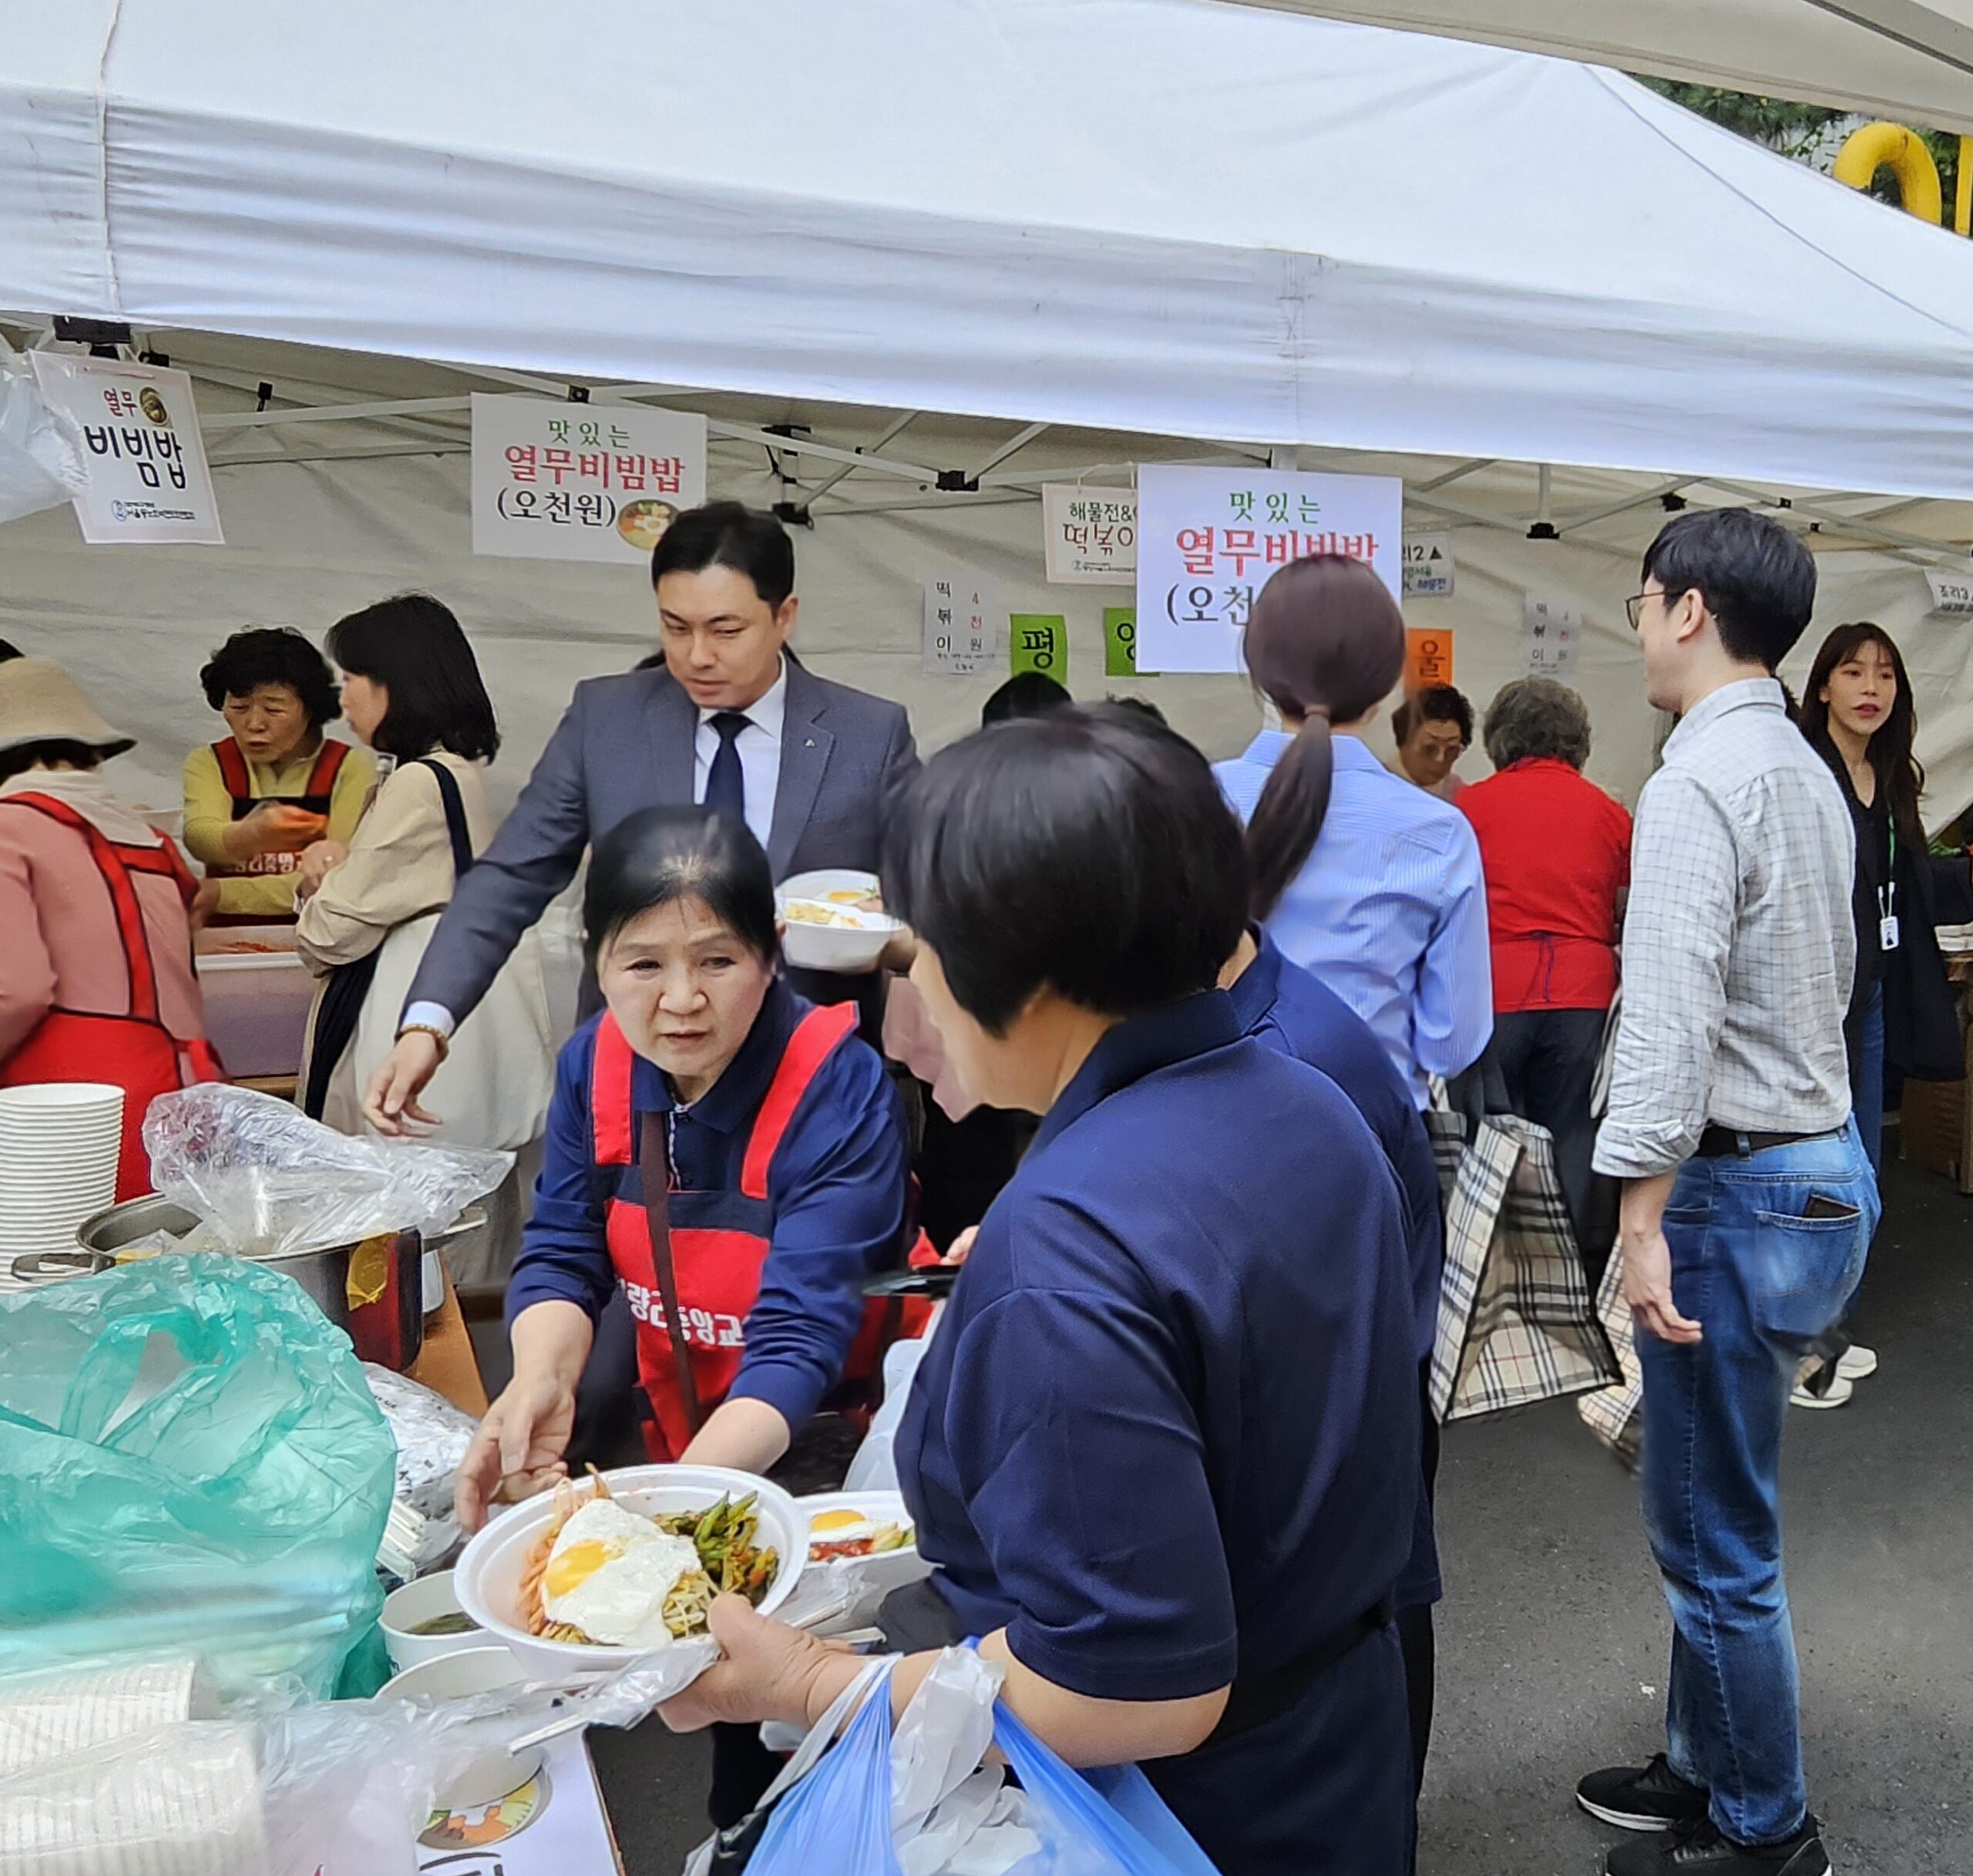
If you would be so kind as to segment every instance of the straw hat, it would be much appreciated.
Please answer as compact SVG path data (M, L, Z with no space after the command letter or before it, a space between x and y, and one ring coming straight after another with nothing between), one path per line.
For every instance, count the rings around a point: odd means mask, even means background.
M96 713L81 690L58 664L42 658L21 657L0 662L0 755L30 745L53 741L76 742L95 748L106 759L133 748L135 739L108 725Z

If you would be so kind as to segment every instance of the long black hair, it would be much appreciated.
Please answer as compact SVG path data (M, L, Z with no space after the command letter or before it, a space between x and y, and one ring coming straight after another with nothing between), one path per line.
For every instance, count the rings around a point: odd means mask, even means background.
M1255 601L1244 638L1245 658L1254 685L1286 717L1302 719L1303 726L1269 778L1247 828L1252 916L1265 920L1313 852L1326 817L1334 775L1330 725L1357 721L1391 692L1403 671L1406 644L1401 613L1381 578L1366 562L1321 554L1292 562L1272 577Z
M378 682L388 694L387 712L371 738L373 748L404 761L415 760L442 748L467 761L492 761L501 743L495 715L473 652L455 615L439 600L426 594L410 592L378 602L339 620L327 637L328 651L345 671Z
M1914 854L1927 850L1918 808L1925 784L1925 772L1913 752L1916 726L1915 701L1901 651L1889 634L1874 623L1863 621L1840 625L1829 634L1817 652L1797 712L1797 723L1806 738L1848 786L1847 765L1829 728L1829 707L1820 694L1834 672L1868 643L1883 647L1891 664L1895 681L1895 694L1887 715L1869 737L1866 751L1897 834Z
M772 872L765 851L744 822L698 807L667 806L642 809L618 824L596 846L587 875L583 903L587 949L592 964L615 933L646 911L682 899L698 899L762 961L771 965L779 956Z

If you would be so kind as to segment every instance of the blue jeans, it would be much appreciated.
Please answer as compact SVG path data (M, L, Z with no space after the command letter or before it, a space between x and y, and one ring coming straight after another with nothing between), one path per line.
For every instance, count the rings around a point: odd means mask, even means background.
M1874 1173L1881 1174L1885 1088L1885 1032L1883 983L1873 984L1865 995L1861 1019L1860 1040L1851 1069L1853 1107L1861 1141Z
M1780 1841L1800 1829L1807 1808L1798 1728L1799 1674L1782 1567L1778 1473L1782 1431L1797 1365L1812 1340L1840 1320L1860 1279L1879 1209L1875 1181L1853 1123L1840 1134L1739 1156L1689 1161L1680 1171L1664 1216L1676 1307L1703 1326L1702 1342L1676 1346L1641 1332L1637 1345L1644 1376L1643 1496L1645 1519L1675 1624L1667 1711L1669 1763L1679 1776L1710 1792L1713 1822L1731 1840L1750 1845Z

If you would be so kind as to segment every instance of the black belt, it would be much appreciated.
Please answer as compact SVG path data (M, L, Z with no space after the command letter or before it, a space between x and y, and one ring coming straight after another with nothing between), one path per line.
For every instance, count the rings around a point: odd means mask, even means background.
M1236 1675L1222 1714L1205 1744L1209 1746L1252 1732L1288 1711L1320 1675L1393 1619L1396 1608L1393 1595L1388 1592L1378 1603L1350 1622L1323 1637L1313 1646L1268 1673L1249 1677Z
M1709 1124L1703 1130L1694 1156L1703 1158L1742 1157L1771 1148L1837 1137L1841 1129L1826 1129L1812 1132L1759 1132Z

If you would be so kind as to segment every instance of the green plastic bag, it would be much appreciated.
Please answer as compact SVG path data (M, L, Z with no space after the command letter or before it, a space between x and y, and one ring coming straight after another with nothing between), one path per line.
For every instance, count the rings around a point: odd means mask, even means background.
M92 1277L0 1297L0 1675L80 1660L191 1653L202 1656L222 1692L244 1690L291 1675L318 1698L332 1695L345 1661L373 1633L383 1597L374 1565L394 1490L394 1441L350 1345L291 1279L270 1268L227 1256L161 1257Z

